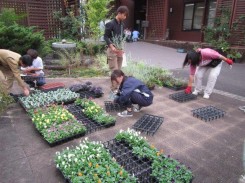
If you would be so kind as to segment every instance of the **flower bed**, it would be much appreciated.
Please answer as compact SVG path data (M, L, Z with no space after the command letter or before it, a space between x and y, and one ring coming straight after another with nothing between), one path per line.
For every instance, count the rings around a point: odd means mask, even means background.
M37 109L30 111L29 112L32 118L32 122L33 122L36 128L47 142L52 146L52 145L56 145L76 137L85 135L86 129L82 123L77 121L72 114L67 111L66 109L61 106L52 105L54 106L43 108Z
M105 112L105 110L90 99L83 98L83 99L78 98L75 102L75 103L83 108L82 111L85 115L87 117L101 124L106 126L110 126L115 124L116 118L112 116Z
M73 149L66 149L61 152L57 152L55 159L56 167L61 171L65 178L69 181L73 183L84 182L95 182L99 183L106 182L128 182L126 183L136 182L136 178L129 175L129 173L125 171L123 167L122 167L112 158L107 150L103 146L103 144L95 142L89 142L86 138L80 145Z
M158 151L154 146L150 146L143 137L139 136L140 133L130 129L126 130L128 131L122 131L122 130L116 135L115 139L119 141L125 141L130 144L133 148L133 153L137 155L138 157L143 158L147 158L151 160L152 162L152 172L151 176L155 178L157 182L183 182L188 183L192 181L193 176L190 170L185 166L176 160L173 159L169 156L165 156L162 154L162 150Z
M79 97L79 94L76 93L71 91L68 89L59 89L55 91L50 91L46 93L44 92L38 91L34 93L27 97L20 97L19 100L21 104L26 110L33 109L41 107L46 106L53 103L58 103L58 104L71 102L77 100L75 99Z

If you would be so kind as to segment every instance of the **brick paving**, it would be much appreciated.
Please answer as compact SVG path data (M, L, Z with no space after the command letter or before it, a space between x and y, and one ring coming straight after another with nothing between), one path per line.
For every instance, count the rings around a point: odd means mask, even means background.
M234 99L218 94L213 93L208 101L199 96L196 100L180 103L169 99L169 95L175 93L176 91L161 87L157 87L153 90L154 96L154 102L152 106L145 108L139 113L135 113L132 118L123 118L117 117L116 126L95 132L85 136L51 148L41 137L32 124L30 119L22 108L18 103L11 106L0 118L0 160L1 164L0 169L0 183L58 183L64 182L63 177L55 167L54 160L55 152L63 149L68 146L76 145L87 136L91 140L101 141L103 142L114 138L115 134L121 129L126 129L130 127L141 117L145 114L149 114L164 117L164 122L153 136L147 136L148 142L160 150L163 149L165 154L173 157L191 168L194 175L193 183L217 183L221 182L228 183L236 183L243 172L242 160L243 144L245 137L245 122L244 113L238 109L239 106L244 105L243 101ZM108 99L109 88L110 84L109 77L104 78L74 79L61 78L59 79L48 79L48 82L63 82L67 87L73 84L82 83L86 81L91 81L94 85L102 87L105 93L103 97L95 99L96 103L104 107L104 101ZM212 105L227 112L224 117L219 119L206 122L192 116L191 110L210 105ZM14 92L19 93L19 88L15 85ZM110 114L116 115L115 112Z

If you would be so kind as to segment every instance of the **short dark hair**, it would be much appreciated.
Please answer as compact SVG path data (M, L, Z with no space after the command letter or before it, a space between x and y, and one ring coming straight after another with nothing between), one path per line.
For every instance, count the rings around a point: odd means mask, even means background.
M118 70L114 70L111 75L111 81L116 81L117 78L123 76L124 76L126 75L122 72L124 71Z
M127 17L129 14L129 10L127 6L120 6L117 10L117 15L118 13L125 14Z
M186 55L185 59L183 63L183 67L188 64L189 64L188 60L192 60L191 61L190 65L195 66L199 65L200 59L200 52L197 52L193 50L189 51L188 51Z
M21 56L19 60L21 60L23 65L27 66L31 66L33 61L32 57L29 55L25 55Z
M32 49L28 49L27 54L29 55L34 59L36 59L38 56L38 52L36 50Z

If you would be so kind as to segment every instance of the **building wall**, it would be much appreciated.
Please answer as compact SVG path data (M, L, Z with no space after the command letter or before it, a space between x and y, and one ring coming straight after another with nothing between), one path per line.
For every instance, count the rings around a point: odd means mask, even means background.
M146 34L146 38L151 39L164 39L167 25L167 17L165 13L166 11L167 1L165 0L148 0L147 20L149 21L149 26L147 29Z
M169 39L173 40L186 41L192 41L197 42L201 41L201 35L202 37L201 31L183 31L182 29L184 10L184 1L182 0L170 0L169 3L169 8L172 8L172 12L169 12L168 19L169 37ZM199 0L195 0L193 1L200 2L200 0Z

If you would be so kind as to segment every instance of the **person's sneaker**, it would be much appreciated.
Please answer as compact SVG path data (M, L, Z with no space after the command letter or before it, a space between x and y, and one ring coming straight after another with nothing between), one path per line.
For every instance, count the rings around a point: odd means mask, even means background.
M196 90L195 90L191 93L194 95L198 95L200 93Z
M121 117L132 117L133 115L133 113L126 110L124 111L117 114L117 115Z
M142 107L143 106L139 106L138 104L133 104L133 111L136 112L140 112L140 111Z
M209 95L208 94L204 94L203 98L205 99L209 99Z

